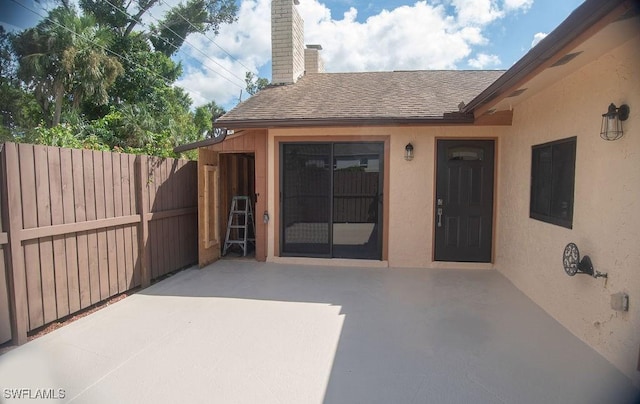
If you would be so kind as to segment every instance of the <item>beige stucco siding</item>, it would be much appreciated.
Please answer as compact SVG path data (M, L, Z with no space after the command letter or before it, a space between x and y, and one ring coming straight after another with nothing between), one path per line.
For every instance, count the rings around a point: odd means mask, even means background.
M461 126L435 127L384 127L362 128L325 128L281 129L269 131L269 156L274 156L277 141L292 137L303 137L309 140L323 140L329 137L343 137L352 141L354 136L374 140L377 136L381 141L388 136L390 140L389 161L385 162L386 168L390 172L389 189L384 191L389 193L388 219L388 265L394 267L419 267L428 268L453 266L458 267L492 268L491 264L453 264L432 262L435 153L435 145L437 137L482 138L497 138L506 131L507 127L465 127ZM275 221L270 221L268 233L268 260L278 255L274 248L278 232L275 226ZM279 167L272 158L269 164L269 190L275 190ZM404 161L404 148L409 141L414 145L415 157L413 161ZM269 192L269 211L277 215L278 208L275 192Z
M607 358L636 382L640 381L640 373L636 370L640 340L640 82L638 74L640 63L640 39L636 37L514 108L513 124L508 134L500 139L500 162L496 267L520 289L571 331ZM529 218L531 146L577 135L576 173L573 230L533 220ZM594 279L584 275L568 276L563 272L561 256L565 245L575 241L582 255L590 255L596 270L608 273L608 279ZM599 137L601 116L612 101L617 105L625 103L631 107L631 116L624 124L625 137L615 142L606 142ZM630 311L625 313L610 309L610 294L626 291L630 297Z
M494 268L500 271L528 296L577 336L599 352L640 385L640 373L636 369L640 344L640 82L637 72L640 65L640 37L636 37L514 107L513 126L480 127L456 126L271 129L268 134L268 209L273 219L278 215L277 187L279 163L275 158L277 143L289 137L311 141L344 139L389 140L389 157L385 164L389 174L387 215L386 264L391 267L415 267L426 268L447 267ZM435 155L436 138L479 138L496 139L496 177L494 245L494 262L490 264L440 263L432 261ZM573 230L529 218L531 146L573 136L577 137L576 174ZM585 275L567 276L562 269L561 253L568 242L576 242L582 254L591 256L596 270L608 273L609 279L594 279ZM631 109L630 117L624 124L625 136L616 142L606 142L599 137L601 116L612 101L617 105L627 103ZM630 295L630 311L625 313L613 311L610 306L610 295L624 291ZM272 220L268 226L268 260L277 259L277 220ZM410 142L414 145L415 159L409 162L403 159L405 145Z

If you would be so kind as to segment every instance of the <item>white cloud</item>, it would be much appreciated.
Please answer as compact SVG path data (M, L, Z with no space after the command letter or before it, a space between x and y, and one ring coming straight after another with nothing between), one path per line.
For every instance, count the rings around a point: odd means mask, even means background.
M547 36L549 34L540 32L534 35L534 38L531 44L532 49L535 46Z
M487 27L509 13L528 10L533 0L451 0L452 7L446 8L444 2L419 1L371 16L364 22L357 20L358 10L353 7L340 16L332 16L330 9L320 0L302 0L297 7L305 22L305 43L323 45L322 54L328 72L439 69L455 69L459 65L477 68L497 67L500 63L499 57L480 52L470 59L471 55L489 42L486 36ZM241 0L238 22L221 28L220 33L214 40L238 60L233 59L203 36L192 36L188 40L207 52L209 59L184 46L184 50L211 67L203 70L194 60L185 60L185 75L178 83L189 91L196 105L213 100L222 105L234 105L245 84L210 61L211 57L243 79L247 68L254 71L270 63L271 54L270 33L270 0Z
M506 10L510 11L515 10L519 10L526 11L532 7L534 0L505 0L504 2L504 6Z
M244 77L248 70L257 74L259 67L269 62L271 55L270 32L270 0L243 0L238 12L238 21L233 24L222 26L219 35L215 37L211 34L189 36L188 41L208 55L206 57L192 47L184 46L182 51L191 56L182 63L186 66L184 75L177 83L189 92L196 106L214 100L220 105L235 105L240 96L240 92L245 88ZM209 68L203 68L199 65L204 65ZM196 62L192 59L198 59L200 63Z
M490 67L495 67L500 65L501 61L497 55L492 55L480 53L474 58L468 60L468 65L476 69L486 69Z
M460 25L486 25L504 16L504 12L494 0L453 0L452 2L457 12L457 20Z

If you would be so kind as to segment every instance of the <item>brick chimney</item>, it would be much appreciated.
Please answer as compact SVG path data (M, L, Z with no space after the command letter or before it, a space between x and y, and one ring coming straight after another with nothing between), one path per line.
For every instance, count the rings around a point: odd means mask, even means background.
M305 74L325 73L324 63L320 55L320 50L322 50L322 45L307 45L304 53L305 59Z
M272 0L271 11L272 64L272 84L293 84L304 74L305 68L304 23L295 6L299 4L299 0Z

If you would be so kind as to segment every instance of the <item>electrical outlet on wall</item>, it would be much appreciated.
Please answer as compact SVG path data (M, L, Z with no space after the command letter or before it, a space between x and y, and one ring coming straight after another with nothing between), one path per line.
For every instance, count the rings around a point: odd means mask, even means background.
M619 292L611 295L611 309L618 311L629 311L629 295L623 292Z

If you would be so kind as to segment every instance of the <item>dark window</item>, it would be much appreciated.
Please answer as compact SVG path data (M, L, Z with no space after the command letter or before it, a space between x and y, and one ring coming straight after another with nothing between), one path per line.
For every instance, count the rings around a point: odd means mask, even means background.
M532 147L532 163L531 186L530 217L539 220L569 228L572 228L574 193L576 145L576 136Z

